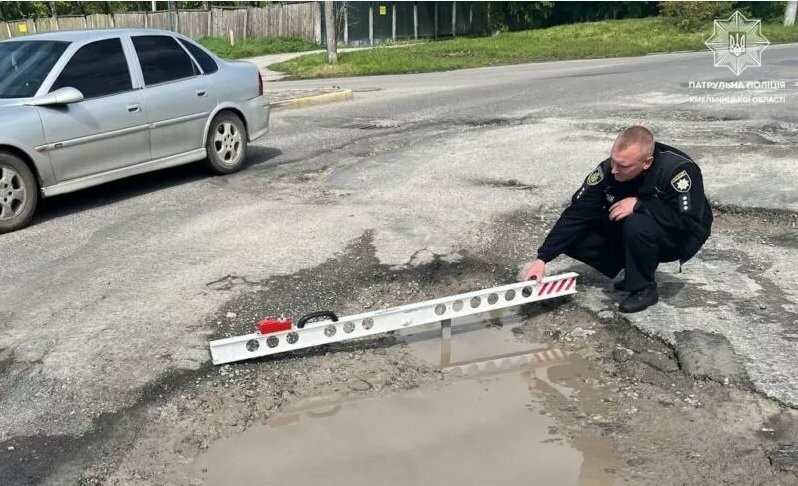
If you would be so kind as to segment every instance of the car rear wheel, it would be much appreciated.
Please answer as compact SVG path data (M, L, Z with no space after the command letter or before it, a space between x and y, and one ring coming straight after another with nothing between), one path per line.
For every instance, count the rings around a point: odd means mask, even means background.
M0 152L0 233L4 233L14 231L27 225L34 213L38 202L38 187L35 176L25 162L15 155L5 152Z
M227 174L238 171L243 165L247 150L247 134L243 123L239 117L229 112L223 112L216 116L211 123L206 146L208 164L212 171L218 174Z

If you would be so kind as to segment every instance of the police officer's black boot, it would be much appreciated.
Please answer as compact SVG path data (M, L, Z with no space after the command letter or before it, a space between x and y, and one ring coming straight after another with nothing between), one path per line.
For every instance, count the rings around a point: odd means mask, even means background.
M633 292L622 301L619 306L619 311L625 313L633 313L642 311L658 302L658 294L656 282L637 291Z

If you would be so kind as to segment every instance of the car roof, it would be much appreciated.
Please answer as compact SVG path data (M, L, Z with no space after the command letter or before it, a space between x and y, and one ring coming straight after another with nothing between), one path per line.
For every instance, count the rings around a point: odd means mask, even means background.
M78 42L83 43L115 36L122 34L133 35L151 35L155 34L164 35L178 35L174 32L165 30L137 28L133 29L129 28L113 29L90 29L48 32L17 37L8 40L14 41L29 40L40 40L57 41Z

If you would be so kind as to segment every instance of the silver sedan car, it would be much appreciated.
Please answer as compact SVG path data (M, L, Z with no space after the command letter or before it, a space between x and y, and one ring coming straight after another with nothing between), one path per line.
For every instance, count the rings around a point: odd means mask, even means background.
M212 172L225 175L241 169L249 143L267 133L270 113L259 70L252 63L223 61L186 37L171 32L143 29L110 29L39 34L0 42L0 234L24 227L34 214L39 198L57 195L142 173L205 159Z

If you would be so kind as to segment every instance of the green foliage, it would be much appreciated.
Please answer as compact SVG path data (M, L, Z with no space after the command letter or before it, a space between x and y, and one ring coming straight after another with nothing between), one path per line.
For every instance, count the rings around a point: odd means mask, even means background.
M755 2L748 1L744 2L732 2L732 10L739 10L746 18L759 19L765 22L778 22L783 20L785 8L785 2L772 1L762 2Z
M722 17L726 17L732 13L732 4L729 2L704 2L682 1L669 1L660 3L660 13L665 20L683 31L692 32L703 30L711 29L713 25L714 20Z
M491 26L492 30L506 30L509 28L513 29L522 26L542 25L551 13L554 7L554 2L548 1L539 1L537 2L490 2L489 6L491 19Z
M396 74L438 71L549 60L578 59L644 55L649 53L705 49L705 32L689 32L681 30L660 18L644 18L565 25L548 28L506 33L491 37L458 38L450 40L414 44L406 47L386 47L367 50L339 53L339 64L327 65L322 54L311 54L270 66L271 68L299 78L310 78L355 75ZM783 27L779 24L762 24L763 34L773 43L798 41L798 29Z
M567 2L490 2L492 30L514 31L581 22L647 17L657 14L656 2L623 1Z
M235 46L231 46L228 39L217 37L205 37L198 39L199 43L216 54L223 58L236 59L276 53L299 52L320 49L321 47L314 42L298 38L273 38L269 37L250 39L243 39L235 41Z
M738 10L748 18L761 20L765 22L778 22L784 17L785 2L706 2L678 1L676 2L662 2L659 6L660 12L664 19L682 30L691 32L700 31L711 31L713 27L713 21L717 19L728 18L734 11Z

